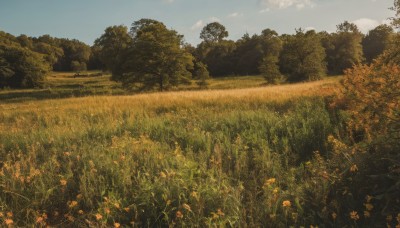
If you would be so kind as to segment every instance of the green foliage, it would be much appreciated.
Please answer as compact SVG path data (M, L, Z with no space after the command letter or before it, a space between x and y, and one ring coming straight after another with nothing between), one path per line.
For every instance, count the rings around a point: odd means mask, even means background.
M94 47L98 48L98 54L101 61L105 66L107 70L111 71L112 75L113 75L112 80L118 81L123 61L125 61L126 52L128 48L132 42L132 37L128 33L128 27L120 25L122 26L112 26L105 29L104 33L100 38L96 39Z
M327 56L328 68L329 74L343 74L344 70L350 68L354 65L362 63L364 59L363 55L363 51L362 42L363 36L355 24L345 21L345 22L337 26L337 32L325 37L325 45Z
M393 28L387 25L379 25L368 33L363 39L362 43L363 47L363 50L367 63L370 63L385 51L388 50L393 41L394 36L394 32Z
M181 47L182 37L176 31L167 29L165 25L159 22L151 21L151 24L146 20L142 20L134 23L136 27L132 28L135 35L131 47L127 50L127 54L123 61L120 74L116 78L120 78L124 85L137 87L141 89L152 89L156 87L161 91L165 90L172 86L176 86L182 83L187 83L191 77L191 73L187 71L193 67L193 58L191 54L187 52Z
M325 139L333 131L324 102L319 98L300 98L281 103L273 103L261 100L204 100L178 101L179 103L158 102L149 104L127 98L102 98L88 102L68 100L62 101L51 101L42 104L58 112L41 111L27 112L18 109L0 113L0 122L11 128L18 127L18 132L0 131L0 155L4 158L0 172L1 189L0 194L1 212L12 212L15 226L28 226L36 224L75 226L86 224L93 226L113 226L115 222L127 227L132 221L137 226L220 226L304 226L313 223L303 211L305 203L302 185L308 181L303 174L303 168L296 165L310 157L313 150L325 151ZM291 207L283 206L285 201L291 202ZM87 109L81 109L83 104Z
M325 52L324 48L322 46L320 37L313 31L304 32L302 29L296 31L296 35L292 36L288 36L284 41L283 49L282 50L279 63L281 72L286 76L289 81L309 81L321 79L326 73Z
M42 86L44 82L46 73L49 71L49 66L44 59L43 56L38 53L34 52L22 47L17 43L15 43L11 40L3 40L3 37L0 42L0 87L8 87L29 88Z
M201 56L200 60L206 64L210 73L213 77L217 77L230 75L234 74L234 70L235 68L233 58L234 51L236 50L236 44L232 41L224 41L226 40L216 43L210 43L202 42L198 48Z
M218 22L214 22L207 24L202 30L200 34L200 39L207 43L214 43L221 42L224 38L228 37L229 33L228 32L224 26Z

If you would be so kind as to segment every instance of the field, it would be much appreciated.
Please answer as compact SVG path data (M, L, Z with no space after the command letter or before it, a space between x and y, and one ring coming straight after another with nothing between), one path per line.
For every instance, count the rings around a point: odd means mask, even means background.
M0 161L0 221L18 226L69 226L73 227L124 226L144 227L173 226L226 226L275 227L315 225L319 223L311 206L319 201L319 193L326 190L326 186L310 177L308 167L319 167L311 157L317 153L323 155L329 151L328 137L340 131L340 122L329 108L326 101L339 87L339 78L330 78L315 82L276 86L260 86L263 82L261 77L217 79L210 82L209 90L183 91L129 95L116 84L108 81L107 76L76 78L60 74L49 80L49 89L35 90L10 90L0 91ZM236 88L241 86L254 88ZM88 93L75 91L93 91ZM88 95L84 97L70 97Z

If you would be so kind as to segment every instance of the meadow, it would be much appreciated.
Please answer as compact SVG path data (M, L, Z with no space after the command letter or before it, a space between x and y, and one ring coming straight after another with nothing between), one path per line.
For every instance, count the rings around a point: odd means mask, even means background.
M183 226L196 227L218 226L245 227L296 227L322 224L339 227L334 218L330 220L320 220L323 216L318 214L330 215L336 211L320 211L328 186L322 175L317 178L312 173L319 172L320 164L317 159L328 155L332 145L327 138L338 135L342 128L340 115L329 107L329 98L338 89L340 78L330 78L314 82L274 86L261 86L261 77L249 77L235 83L227 83L221 88L220 80L236 81L232 78L211 81L208 90L167 92L131 95L124 93L118 95L121 88L106 80L106 76L78 79L58 75L49 80L56 96L36 94L49 90L5 90L0 92L0 168L0 221L5 225L21 227L37 226L76 227L179 227ZM77 94L69 92L80 90L69 83L92 86L88 90L101 92L91 96L64 98L59 94ZM12 99L16 93L24 93L19 99ZM241 86L253 88L237 88ZM347 211L343 216L348 217Z

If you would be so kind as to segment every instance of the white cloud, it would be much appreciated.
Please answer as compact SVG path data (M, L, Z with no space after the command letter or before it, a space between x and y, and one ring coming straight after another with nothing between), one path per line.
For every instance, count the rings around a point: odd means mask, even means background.
M312 30L316 31L316 29L315 28L310 26L311 27L307 27L303 30L307 31L311 31Z
M259 13L265 13L270 11L270 8L267 8L260 10Z
M192 32L194 30L196 30L203 27L204 25L204 24L203 20L198 20L191 28Z
M229 13L228 18L232 18L240 16L244 15L243 14L236 12L230 14Z
M358 28L361 32L366 33L370 30L374 29L376 27L381 24L381 23L375 20L367 18L361 18L351 22L358 26Z
M215 16L209 18L210 23L211 22L222 22L220 21L222 20L217 17L213 17Z
M300 10L306 7L313 7L314 5L313 1L311 0L260 0L261 5L266 6L269 8L274 8L283 9L291 7L293 7L293 6Z

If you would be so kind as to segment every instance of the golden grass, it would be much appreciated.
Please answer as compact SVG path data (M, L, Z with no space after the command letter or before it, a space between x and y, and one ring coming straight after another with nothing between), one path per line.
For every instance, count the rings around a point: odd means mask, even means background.
M189 105L193 103L202 102L230 103L245 102L253 102L257 101L266 102L283 102L289 99L305 96L325 96L332 95L338 87L339 83L339 78L335 77L319 81L303 83L260 87L253 88L237 89L206 90L196 91L186 91L149 93L126 96L92 96L80 98L70 98L59 100L50 100L27 102L19 104L0 104L0 109L4 112L8 110L20 110L39 109L42 111L53 111L61 109L96 109L100 107L105 107L114 108L127 106L140 108L151 107L177 105Z

